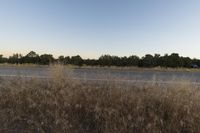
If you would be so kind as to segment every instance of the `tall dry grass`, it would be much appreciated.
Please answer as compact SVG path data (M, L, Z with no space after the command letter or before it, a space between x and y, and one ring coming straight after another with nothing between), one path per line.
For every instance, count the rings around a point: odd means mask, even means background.
M149 86L137 87L133 85L119 84L106 82L98 83L90 83L72 80L69 74L63 72L63 67L52 69L52 74L55 77L48 80L30 79L24 79L20 78L7 80L1 79L0 84L0 132L7 133L21 133L25 132L42 133L135 133L151 133L164 132L162 133L177 132L183 133L192 132L200 132L200 90L189 85L155 86Z

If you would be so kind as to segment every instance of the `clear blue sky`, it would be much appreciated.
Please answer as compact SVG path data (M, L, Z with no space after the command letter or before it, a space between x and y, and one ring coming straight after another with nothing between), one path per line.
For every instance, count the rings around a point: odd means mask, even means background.
M7 55L18 52L19 53L25 54L31 50L33 50L40 54L43 53L51 53L56 56L61 55L75 55L79 54L85 58L96 58L103 54L108 54L122 56L128 56L134 54L141 56L148 53L152 54L157 53L163 54L176 52L184 56L200 58L200 0L0 0L0 53Z

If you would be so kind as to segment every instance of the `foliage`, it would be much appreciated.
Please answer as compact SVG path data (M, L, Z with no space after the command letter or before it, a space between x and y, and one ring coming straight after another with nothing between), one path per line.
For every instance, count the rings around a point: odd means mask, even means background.
M54 60L53 55L49 54L44 54L40 56L40 62L38 63L45 65L47 65L54 62Z
M188 57L183 57L176 53L172 53L171 55L166 54L163 56L156 54L155 55L147 54L143 57L139 57L135 55L130 55L132 56L126 57L127 56L122 57L107 55L103 55L98 59L83 59L80 55L69 57L71 56L59 56L58 59L54 58L53 55L49 54L38 55L36 52L32 51L27 54L28 55L22 56L23 55L17 53L12 55L8 58L3 57L3 55L0 55L0 63L4 63L21 64L27 63L36 64L47 65L55 63L65 64L64 65L70 64L78 66L86 65L91 66L110 66L129 67L133 66L138 67L167 67L176 68L180 67L189 68L194 66L196 67L200 66L200 60L198 59L192 59Z
M37 55L36 52L32 51L30 52L25 56L21 58L23 59L21 59L22 61L20 62L25 63L30 63L37 64L41 61L40 60L38 53Z

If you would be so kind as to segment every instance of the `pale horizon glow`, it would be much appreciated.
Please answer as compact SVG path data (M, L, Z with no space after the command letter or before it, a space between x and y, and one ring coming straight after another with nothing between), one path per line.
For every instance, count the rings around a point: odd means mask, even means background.
M127 56L134 55L143 56L146 54L153 54L157 53L163 55L165 54L178 53L182 56L188 56L192 58L200 58L200 36L200 1L194 0L168 0L164 1L158 0L91 0L28 0L0 0L0 53L6 56L10 56L14 53L20 53L24 55L31 51L35 51L39 54L45 54L43 53L53 54L56 58L60 55L68 56L79 55L85 58L97 58L105 54L121 56Z

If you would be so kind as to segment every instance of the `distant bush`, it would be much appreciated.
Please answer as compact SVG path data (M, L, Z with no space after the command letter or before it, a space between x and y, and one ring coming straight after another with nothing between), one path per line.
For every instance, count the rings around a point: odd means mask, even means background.
M122 57L107 55L103 55L97 59L84 59L80 56L78 55L70 57L69 56L63 57L65 56L59 56L58 59L54 58L53 55L49 54L38 55L36 52L32 51L25 56L20 55L22 54L14 54L8 58L3 57L3 55L0 55L0 63L22 64L27 63L45 65L47 65L57 63L63 64L67 65L68 64L79 66L87 65L92 66L109 66L130 67L132 66L137 67L162 67L181 68L179 67L186 68L191 68L191 67L195 68L199 68L200 66L200 60L198 59L191 59L188 57L183 57L176 53L173 53L170 55L167 54L163 56L161 56L158 54L153 55L149 54L148 54L141 58L135 55L130 55L132 56L126 57L127 56Z

